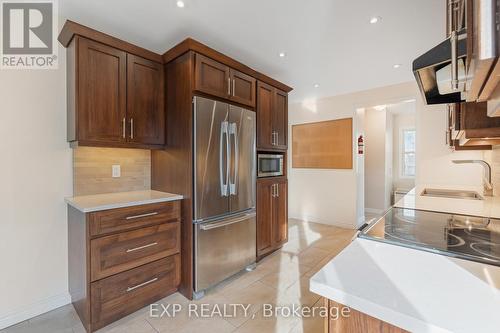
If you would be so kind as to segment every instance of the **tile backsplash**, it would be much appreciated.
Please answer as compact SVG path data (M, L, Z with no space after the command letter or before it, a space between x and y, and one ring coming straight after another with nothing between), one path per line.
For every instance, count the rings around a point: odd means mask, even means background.
M110 148L79 147L73 150L73 171L74 195L86 195L126 191L147 190L151 188L151 150L135 149ZM121 177L117 178L112 177L112 165L120 165L121 171Z

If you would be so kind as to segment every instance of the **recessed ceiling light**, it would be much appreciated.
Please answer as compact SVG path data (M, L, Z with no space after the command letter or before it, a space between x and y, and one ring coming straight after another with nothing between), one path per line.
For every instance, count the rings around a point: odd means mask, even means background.
M394 64L393 67L395 69L397 69L401 67L401 64Z
M318 88L320 86L317 82L315 85L314 83L314 88Z
M284 52L280 52L279 54L279 58L280 57L282 58L286 56L286 53Z
M179 0L179 1L176 2L177 6L177 7L182 8L186 7L185 6L185 5L184 1Z
M374 24L378 23L381 19L381 17L377 16L373 16L375 17L371 17L369 22L372 24Z

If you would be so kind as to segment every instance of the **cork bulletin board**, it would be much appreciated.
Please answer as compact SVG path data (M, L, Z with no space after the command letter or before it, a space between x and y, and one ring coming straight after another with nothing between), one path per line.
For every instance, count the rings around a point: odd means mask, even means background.
M298 168L335 169L352 169L353 165L353 155L352 118L342 119L296 125L292 125L292 168Z

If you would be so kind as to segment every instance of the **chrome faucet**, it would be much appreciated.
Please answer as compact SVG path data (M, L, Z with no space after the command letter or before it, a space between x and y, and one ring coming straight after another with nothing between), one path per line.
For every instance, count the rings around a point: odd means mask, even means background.
M456 164L465 164L476 163L482 165L484 169L483 185L484 191L484 195L487 196L493 196L493 185L491 181L491 167L486 161L482 160L453 160L452 162Z

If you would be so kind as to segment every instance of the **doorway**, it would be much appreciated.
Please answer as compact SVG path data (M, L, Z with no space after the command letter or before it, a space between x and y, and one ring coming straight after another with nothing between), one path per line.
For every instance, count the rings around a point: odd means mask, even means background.
M416 155L416 104L414 100L407 100L401 102L367 107L364 111L364 173L364 210L365 220L369 220L382 214L414 187L415 181L417 160Z

